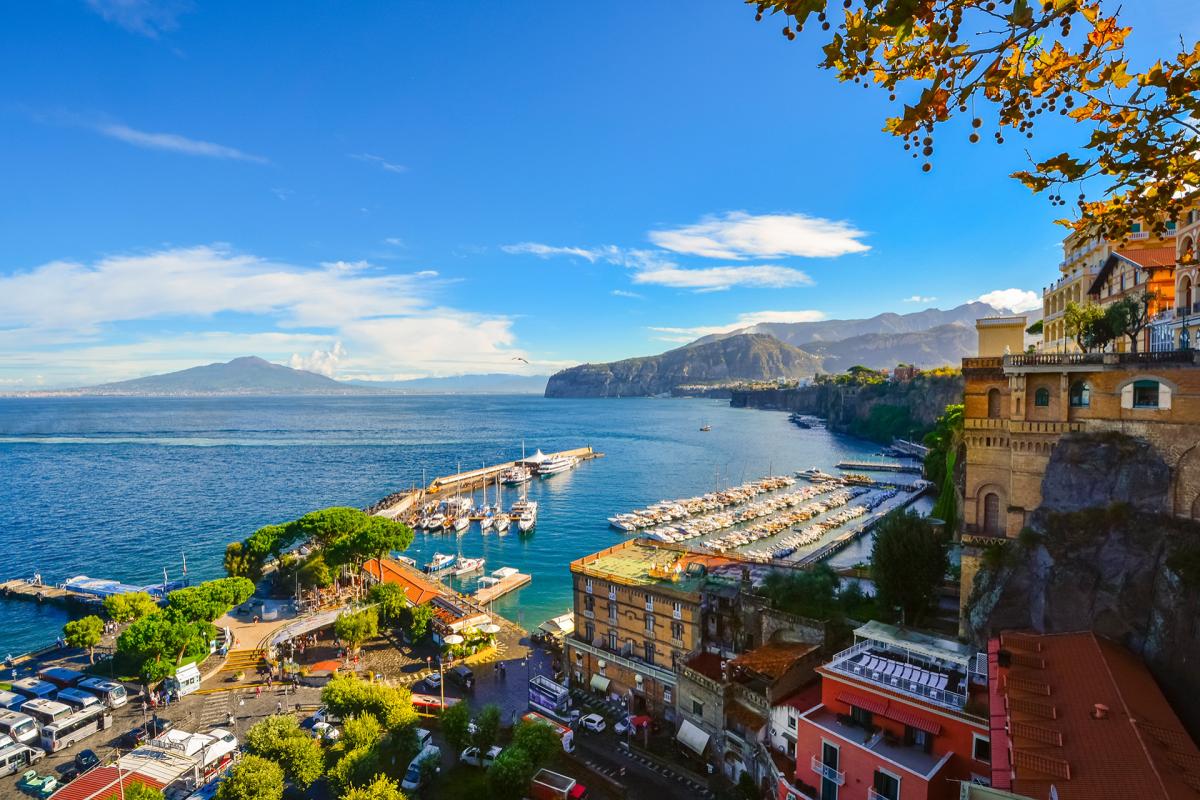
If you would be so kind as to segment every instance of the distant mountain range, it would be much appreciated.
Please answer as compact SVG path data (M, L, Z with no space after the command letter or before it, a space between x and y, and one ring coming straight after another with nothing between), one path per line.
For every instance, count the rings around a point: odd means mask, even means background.
M545 397L612 397L653 395L668 392L677 385L727 382L759 379L765 376L796 378L810 376L822 365L819 358L768 335L754 333L731 336L708 342L695 343L658 355L599 364L583 364L551 375L545 390Z
M599 364L583 364L554 374L547 384L546 397L591 397L663 395L680 385L813 377L818 372L837 373L857 364L881 370L904 362L924 368L958 364L962 358L976 355L975 319L1013 313L981 302L972 302L947 310L929 309L908 314L885 313L870 318L793 323L763 323L701 338L683 347L658 355ZM1031 323L1041 315L1036 312L1027 315Z
M163 374L75 389L21 392L26 395L49 396L59 395L90 396L221 396L318 395L425 394L443 393L542 394L548 376L519 376L499 374L467 375L444 378L425 378L393 382L338 381L322 375L273 363L254 356L245 356L223 363L215 363Z

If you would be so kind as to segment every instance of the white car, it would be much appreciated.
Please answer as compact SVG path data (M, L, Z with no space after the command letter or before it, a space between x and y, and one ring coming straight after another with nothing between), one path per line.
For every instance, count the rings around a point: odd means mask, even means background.
M318 722L313 725L311 733L315 739L332 742L337 740L340 736L340 731L332 725L326 722Z
M498 746L493 746L481 757L479 749L474 745L463 750L460 756L460 761L478 767L489 768L503 750Z
M614 732L619 735L626 735L632 728L632 724L629 718L624 718L614 723Z
M593 713L582 717L579 722L582 727L590 731L598 733L604 731L606 727L606 723L604 719L601 715Z
M442 676L439 672L434 672L425 677L424 682L428 688L435 690L439 689L442 683Z

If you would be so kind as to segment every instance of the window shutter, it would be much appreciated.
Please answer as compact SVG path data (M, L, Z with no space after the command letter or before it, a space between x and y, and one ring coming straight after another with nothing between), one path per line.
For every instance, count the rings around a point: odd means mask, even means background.
M1124 409L1133 409L1133 400L1134 388L1132 382L1123 387L1121 394L1121 407Z
M1167 410L1171 409L1172 397L1172 393L1170 388L1167 384L1159 382L1159 410Z

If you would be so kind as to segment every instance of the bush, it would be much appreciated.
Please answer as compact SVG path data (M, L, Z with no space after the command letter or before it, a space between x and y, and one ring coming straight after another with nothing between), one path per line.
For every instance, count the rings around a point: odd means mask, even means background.
M281 800L284 789L284 773L280 766L272 761L256 755L246 755L232 769L229 775L218 784L215 800Z
M409 690L367 682L354 676L338 675L331 679L324 688L321 695L322 702L337 715L344 719L365 713L371 715L390 731L416 726L417 718L413 709Z

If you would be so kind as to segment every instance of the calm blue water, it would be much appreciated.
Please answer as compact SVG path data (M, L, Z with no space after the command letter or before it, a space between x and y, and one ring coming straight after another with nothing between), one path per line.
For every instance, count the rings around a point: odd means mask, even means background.
M219 577L224 546L262 526L331 505L367 506L389 493L456 470L518 458L523 438L530 453L590 445L607 456L581 464L577 469L529 484L530 497L540 501L539 525L531 537L481 535L476 528L460 537L418 535L410 554L422 564L437 550L487 558L487 571L508 565L533 575L533 584L495 604L496 610L530 628L570 606L569 561L622 540L608 525L607 516L658 500L704 493L717 486L816 465L828 469L844 457L875 452L872 444L790 425L784 413L731 408L717 400L548 400L536 397L364 397L152 399L106 398L0 399L0 502L5 524L0 530L0 580L39 572L50 583L80 574L148 583L179 575L184 552L192 579ZM0 599L0 654L25 651L53 639L67 615L62 609ZM702 421L713 425L708 433L698 431ZM517 497L505 491L506 505Z

